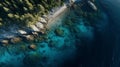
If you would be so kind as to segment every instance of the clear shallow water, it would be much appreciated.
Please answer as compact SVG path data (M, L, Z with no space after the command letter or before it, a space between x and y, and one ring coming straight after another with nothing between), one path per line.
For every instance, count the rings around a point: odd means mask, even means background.
M120 40L119 31L119 19L117 19L119 16L119 5L117 5L115 4L119 4L119 0L113 1L115 0L99 0L101 11L102 9L102 18L98 18L94 25L95 26L87 25L85 23L90 21L86 21L74 12L74 10L71 10L71 11L67 16L66 18L60 18L57 22L62 22L64 24L62 24L58 25L49 32L47 36L48 37L47 41L43 42L35 42L34 44L38 45L37 46L37 50L24 49L20 49L18 48L22 46L20 45L25 45L27 46L33 43L23 43L18 44L9 46L8 48L6 47L0 47L0 67L43 67L119 67L119 54L120 56L119 49L119 38ZM61 28L60 29L64 30L64 34L61 36L55 35L57 34L53 31L57 28ZM72 26L68 26L65 24L63 22L65 22L65 19L71 19L72 19L72 23L70 25ZM114 11L112 7L115 6Z

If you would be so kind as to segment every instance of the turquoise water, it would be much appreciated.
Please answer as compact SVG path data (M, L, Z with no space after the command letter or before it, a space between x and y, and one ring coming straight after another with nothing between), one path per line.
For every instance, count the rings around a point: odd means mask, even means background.
M84 12L92 14L92 17L91 15L87 15L84 13L83 12L81 16L81 10L79 7L75 7L68 10L67 13L65 13L64 17L62 17L56 20L50 31L45 35L41 35L39 36L44 36L44 40L42 41L27 42L23 42L16 44L10 44L6 47L4 47L0 46L0 67L118 67L120 66L119 59L119 54L120 56L119 49L119 38L120 40L119 31L119 15L120 17L119 10L119 6L115 4L119 4L120 1L119 0L113 1L115 0L97 0L97 6L99 10L98 12L95 12L92 10L87 5L83 6L90 9L84 9L83 7ZM30 46L31 44L35 44L37 48L34 50L28 48L29 44ZM112 5L113 6L115 7L113 11Z
M68 60L70 57L72 61L72 58L74 58L76 54L75 39L74 35L70 32L69 28L66 27L61 24L66 18L62 17L59 18L61 19L57 19L57 20L53 22L55 23L50 30L47 35L39 35L41 36L45 36L47 39L43 41L37 42L39 41L31 42L23 42L16 44L10 44L6 47L0 47L1 48L0 51L1 51L0 54L0 67L24 67L22 66L27 67L25 66L30 67L57 67L63 63L63 61ZM35 44L37 46L36 50L32 50L27 47L32 44ZM55 32L55 29L59 29L63 31L64 31L61 35L57 35Z

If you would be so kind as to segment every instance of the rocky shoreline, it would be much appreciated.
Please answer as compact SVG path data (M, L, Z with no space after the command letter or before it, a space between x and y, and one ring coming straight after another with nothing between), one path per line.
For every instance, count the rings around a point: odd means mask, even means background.
M45 29L50 28L50 25L53 24L54 19L58 17L59 17L59 15L67 10L68 6L68 4L65 4L61 7L51 15L43 15L43 16L38 18L38 22L36 24L32 25L30 25L29 30L25 30L19 29L16 34L16 36L3 38L0 38L0 45L1 43L3 47L4 46L10 43L12 44L17 43L23 41L27 41L25 40L30 41L35 41L33 40L41 35L47 34L46 33L47 30ZM95 5L90 1L88 1L88 4L91 5L91 8L96 11L97 9ZM75 2L74 0L73 2Z
M53 15L50 15L46 16L48 15L43 15L43 16L38 18L38 22L36 24L32 25L30 25L29 30L27 30L19 29L16 34L17 35L15 35L11 37L10 36L5 38L0 38L0 45L1 43L3 47L4 46L8 44L12 44L20 42L25 40L32 41L37 37L41 35L46 33L46 26L52 23L55 18L58 17L59 17L60 14L64 12L67 8L66 4L65 6L64 4L61 8L60 6L60 9L59 9L52 14Z
M66 10L66 9L61 12L53 18L47 18L47 20L43 17L47 17L44 15L42 18L44 19L38 18L42 20L48 21L48 19L53 19L51 22L43 23L42 24L46 25L47 29L46 28L43 32L45 33L40 32L42 29L39 31L39 28L43 28L42 26L38 28L39 24L41 25L41 23L40 21L36 21L39 22L29 27L33 27L33 30L29 29L26 29L26 27L22 28L18 28L15 33L16 33L16 36L10 36L7 38L5 38L1 39L0 49L1 47L0 56L1 58L0 63L0 67L10 67L8 66L15 67L41 67L56 67L62 64L61 62L66 61L70 61L70 59L74 57L76 58L77 51L79 48L82 52L81 48L85 50L83 46L81 45L90 46L92 45L86 45L86 43L91 43L92 40L94 40L94 29L92 26L88 25L90 22L83 18L87 14L88 17L88 14L84 12L85 13L80 13L79 6L77 6L82 4L80 3L73 5L70 9ZM95 18L93 12L92 14L93 18L91 19ZM54 11L53 14L51 14L53 17ZM10 33L8 32L8 34L12 34ZM84 40L85 44L83 42ZM80 48L77 47L81 46L80 47ZM90 9L92 10L91 7ZM81 11L83 12L82 9ZM14 29L13 32L14 34ZM7 35L7 30L6 33ZM67 67L69 66L64 66ZM67 17L66 15L67 13ZM48 27L49 25L49 29ZM9 28L11 28L10 26ZM82 54L81 52L80 54ZM60 67L62 67L61 65Z

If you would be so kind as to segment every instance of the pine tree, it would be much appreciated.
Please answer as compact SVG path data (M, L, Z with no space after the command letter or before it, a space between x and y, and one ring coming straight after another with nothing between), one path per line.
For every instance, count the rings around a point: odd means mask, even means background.
M16 20L20 20L14 23L28 24L27 23L29 24L29 22L31 23L35 23L38 16L42 16L44 14L48 13L49 11L50 10L55 7L58 6L60 6L61 2L62 4L64 0L0 0L0 12L1 10L0 15L0 23L2 23L2 25L3 25L8 22L8 19L10 23L13 23L13 19L14 21ZM2 22L1 20L2 18Z

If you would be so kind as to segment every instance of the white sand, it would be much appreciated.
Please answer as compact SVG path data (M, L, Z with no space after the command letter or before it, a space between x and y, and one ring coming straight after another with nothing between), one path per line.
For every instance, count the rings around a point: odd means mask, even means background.
M56 11L55 10L55 14L54 12L53 14L48 16L48 21L47 28L50 28L53 23L61 17L61 14L62 16L67 9L67 7L68 6L64 5L61 7Z

